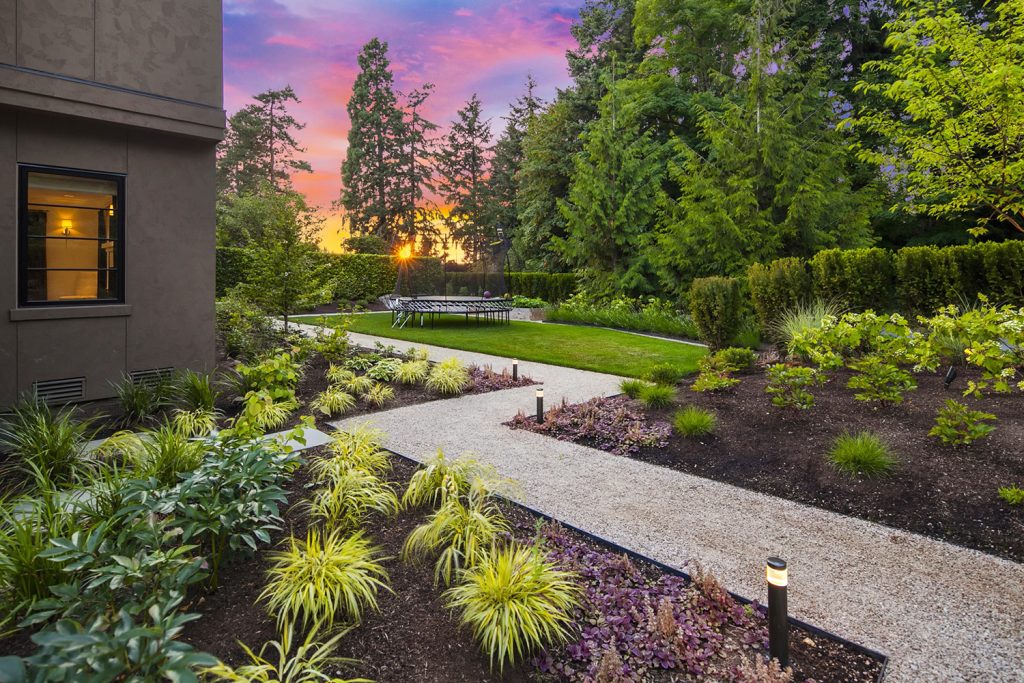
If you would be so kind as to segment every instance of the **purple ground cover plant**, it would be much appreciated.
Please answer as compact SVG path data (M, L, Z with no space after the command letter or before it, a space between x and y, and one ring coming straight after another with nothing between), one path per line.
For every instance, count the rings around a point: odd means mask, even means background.
M545 424L537 424L534 418L521 413L506 424L513 429L523 429L552 436L559 439L588 445L620 455L636 454L642 447L666 447L672 428L667 422L651 421L624 396L608 398L597 398L576 404L569 404L565 401L545 412Z
M578 636L563 646L545 652L534 661L540 671L562 681L608 683L622 681L647 681L658 670L700 678L712 675L718 680L735 680L730 671L736 659L764 653L768 643L762 612L736 602L710 574L697 570L690 581L639 566L625 556L593 548L556 524L550 523L539 528L537 542L553 563L578 575L585 593L574 616ZM727 652L726 632L733 636L728 642L740 642L744 652Z
M471 385L470 390L479 393L528 386L536 384L534 380L528 376L520 374L517 379L513 380L511 373L508 369L504 369L500 372L495 372L491 366L474 366L469 367Z

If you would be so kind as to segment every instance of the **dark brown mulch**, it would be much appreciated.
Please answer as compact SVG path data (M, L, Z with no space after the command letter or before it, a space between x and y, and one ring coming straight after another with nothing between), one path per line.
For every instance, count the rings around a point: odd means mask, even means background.
M745 375L735 389L716 394L691 392L687 383L679 390L680 401L714 410L719 422L713 436L691 440L674 434L667 449L645 449L635 457L648 462L941 539L1018 561L1024 561L1024 507L1008 505L997 496L999 486L1024 485L1024 394L992 395L979 400L960 396L967 380L959 378L949 391L944 390L941 373L917 374L918 389L907 393L904 403L886 408L853 399L853 390L845 388L850 371L832 372L827 385L813 389L817 404L807 411L774 408L765 392L766 379L763 373ZM845 432L871 431L889 443L901 461L892 476L880 478L851 477L838 471L827 462L826 455L836 437ZM937 411L949 397L998 416L992 436L969 446L951 447L928 435ZM647 411L653 419L670 420L673 410Z

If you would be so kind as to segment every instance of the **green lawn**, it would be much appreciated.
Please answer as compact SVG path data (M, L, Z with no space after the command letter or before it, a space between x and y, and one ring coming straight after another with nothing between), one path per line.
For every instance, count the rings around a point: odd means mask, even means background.
M510 325L477 325L472 321L467 325L461 316L444 317L437 322L436 327L392 329L390 313L376 313L351 316L350 331L519 359L633 377L640 377L654 364L669 363L687 372L695 371L697 360L705 353L702 348L680 343L592 327L515 322ZM313 324L326 319L320 316L300 316L292 320Z

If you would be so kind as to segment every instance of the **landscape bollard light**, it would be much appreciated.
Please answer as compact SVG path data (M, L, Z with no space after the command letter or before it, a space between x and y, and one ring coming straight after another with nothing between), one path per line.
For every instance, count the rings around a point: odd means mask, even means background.
M544 411L543 407L544 401L544 392L543 388L538 388L536 391L537 411L536 420L537 424L544 424Z
M944 381L944 388L948 390L953 382L957 377L958 373L956 367L950 366L946 374Z
M789 645L787 592L788 576L787 563L783 559L776 557L768 557L766 565L766 577L768 585L768 611L769 649L770 657L777 660L782 668L789 666Z
M518 381L518 360L515 358L512 362L512 377L513 381Z

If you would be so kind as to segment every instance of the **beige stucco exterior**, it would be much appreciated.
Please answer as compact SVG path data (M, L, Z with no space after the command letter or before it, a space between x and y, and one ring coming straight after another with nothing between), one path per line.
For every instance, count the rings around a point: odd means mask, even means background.
M214 362L215 145L223 135L221 29L221 1L215 0L0 0L0 406L9 404L39 381L86 377L86 400L111 396L110 382L129 372L163 368L210 368ZM124 174L124 260L125 300L123 304L32 307L18 307L18 167L24 164Z

